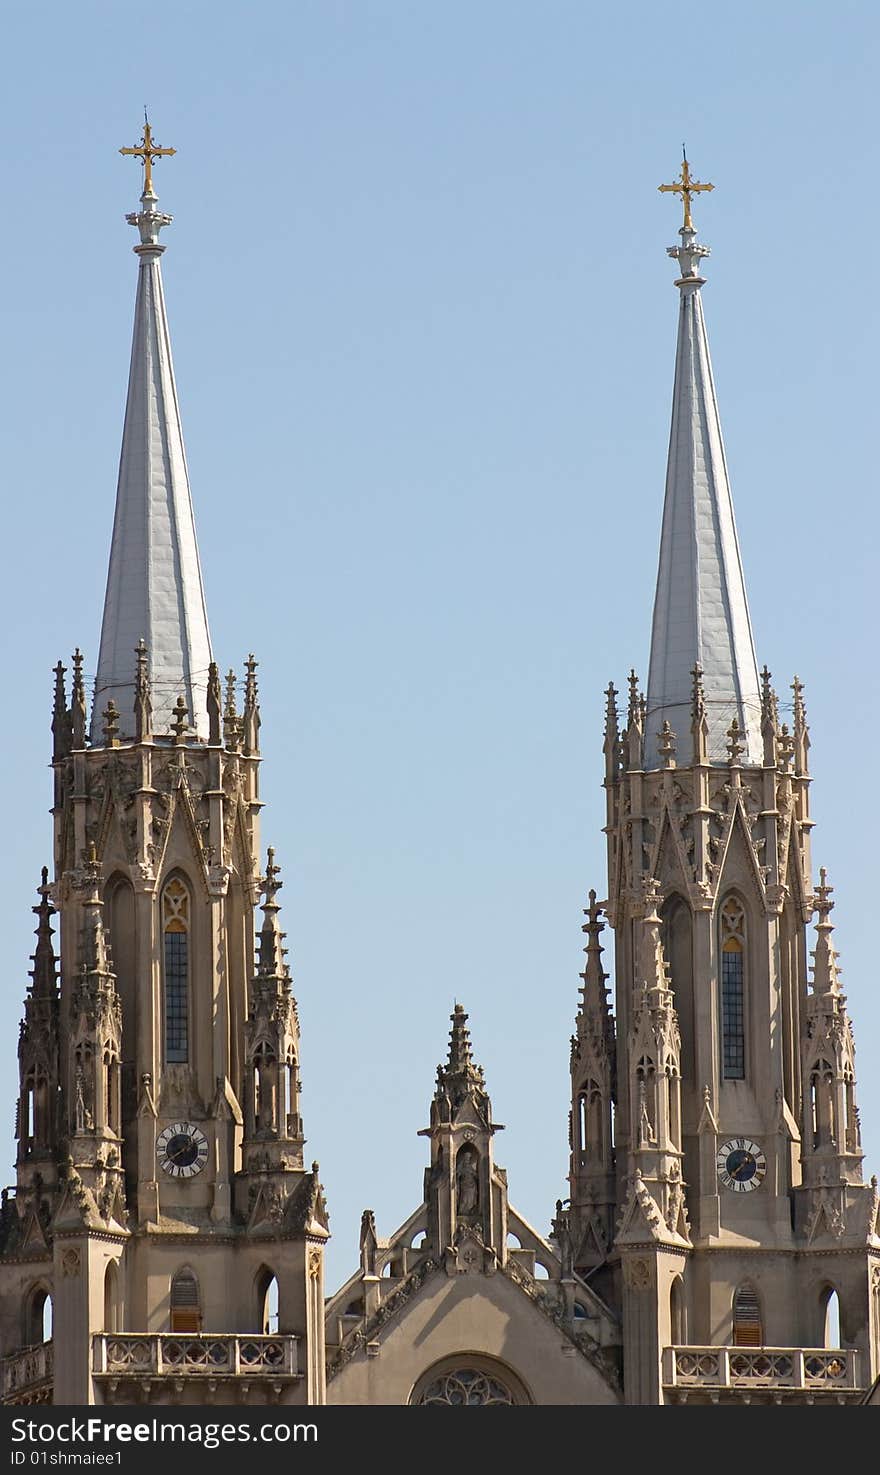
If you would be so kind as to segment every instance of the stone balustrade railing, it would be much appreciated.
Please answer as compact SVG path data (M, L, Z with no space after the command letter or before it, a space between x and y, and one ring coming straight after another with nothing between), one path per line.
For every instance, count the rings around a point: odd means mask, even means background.
M721 1389L746 1387L848 1390L859 1389L859 1352L854 1349L819 1349L759 1347L719 1347L680 1346L665 1348L663 1352L663 1383L666 1388L692 1388Z
M53 1377L53 1348L51 1340L42 1344L30 1346L0 1360L0 1402L12 1399L23 1390L34 1388L41 1384L51 1384Z
M291 1379L299 1376L296 1336L289 1335L171 1334L150 1334L120 1333L93 1335L93 1371L96 1376L127 1377L191 1377L256 1376Z

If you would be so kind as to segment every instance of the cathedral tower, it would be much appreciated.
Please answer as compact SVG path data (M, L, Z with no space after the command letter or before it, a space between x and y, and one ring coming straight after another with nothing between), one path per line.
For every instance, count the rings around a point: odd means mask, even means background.
M692 195L712 187L691 180L687 159L673 190L683 197L686 219L670 255L678 266L679 321L669 454L646 698L632 672L624 715L608 692L605 739L608 863L607 901L588 910L588 961L573 1055L571 1207L576 1266L613 1296L622 1320L627 1401L856 1401L880 1371L880 1245L876 1183L863 1183L852 1034L831 941L830 887L812 885L809 740L801 682L792 682L789 721L782 721L769 670L758 673L701 301L701 264L710 252L697 239L690 211ZM615 935L615 1022L608 1017L598 943L602 912ZM811 978L807 929L816 911L820 917ZM833 1336L828 1307L839 1304L840 1337Z
M323 1254L328 1221L316 1165L306 1166L299 1102L299 1029L279 914L280 873L270 849L264 874L259 843L259 705L255 659L248 657L241 683L230 670L224 695L210 643L161 278L159 234L172 220L158 209L152 177L154 159L175 151L156 147L148 122L136 154L145 167L141 209L126 218L139 232L135 323L113 534L94 698L89 721L82 654L75 652L69 698L63 665L56 667L53 724L54 878L39 887L37 945L21 1038L16 1191L4 1200L0 1249L4 1402L323 1402ZM60 957L53 948L53 917L58 927Z

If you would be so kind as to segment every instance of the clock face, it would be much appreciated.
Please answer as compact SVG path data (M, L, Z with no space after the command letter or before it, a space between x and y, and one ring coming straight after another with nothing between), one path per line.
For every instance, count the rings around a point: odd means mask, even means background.
M157 1140L157 1156L163 1171L171 1177L186 1178L194 1176L200 1172L206 1164L208 1155L208 1143L204 1134L193 1124L180 1120L163 1129Z
M723 1186L734 1192L745 1193L753 1191L759 1187L766 1173L766 1158L759 1144L744 1137L734 1137L720 1144L716 1159L717 1172Z

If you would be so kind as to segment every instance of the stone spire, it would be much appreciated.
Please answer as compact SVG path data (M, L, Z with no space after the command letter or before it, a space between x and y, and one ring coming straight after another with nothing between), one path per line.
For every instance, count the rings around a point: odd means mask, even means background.
M139 231L140 243L134 247L139 267L130 373L119 472L116 506L91 725L92 744L102 744L102 715L112 697L121 715L121 738L135 736L134 698L137 669L135 652L141 637L149 650L154 732L165 733L177 695L182 694L198 737L208 738L207 687L211 649L161 275L159 233L172 219L158 210L152 181L151 162L161 152L154 147L147 123L141 148L132 151L145 159L145 177L140 212L125 217Z
M676 757L679 768L690 762L692 668L700 664L708 727L708 761L726 762L726 732L734 716L743 735L745 763L762 762L761 707L755 652L701 299L702 278L697 268L710 249L698 243L690 215L690 194L696 187L689 178L686 159L682 184L670 187L685 195L685 223L679 233L682 243L667 252L679 265L680 313L665 498L653 621L647 697L646 767L660 767L656 738L666 720L681 737Z
M612 1108L615 1080L615 1032L602 961L601 934L605 925L601 918L603 910L591 889L583 932L587 939L583 985L571 1050L572 1106L570 1120L570 1226L573 1236L574 1262L580 1272L592 1271L606 1260L613 1237L615 1186Z
M250 1006L245 1028L245 1105L244 1164L248 1172L262 1163L279 1172L302 1168L302 1122L299 1110L299 1027L289 968L286 962L285 936L280 924L280 905L276 897L283 884L273 848L269 846L264 882L263 924L259 934L257 964L250 991Z
M832 1184L861 1184L862 1151L859 1118L856 1102L855 1048L852 1027L840 981L840 972L830 916L834 906L826 872L822 867L814 899L819 918L817 922L812 987L807 997L802 1042L802 1076L804 1084L802 1107L802 1161L803 1183L808 1187L828 1188ZM844 1206L842 1202L837 1207L842 1225Z
M426 1236L436 1255L446 1255L450 1273L467 1265L457 1265L455 1245L474 1253L502 1263L506 1254L506 1179L494 1169L492 1138L503 1127L493 1121L491 1103L485 1085L484 1070L473 1062L466 1010L457 1002L452 1013L447 1064L438 1066L435 1092L430 1111L430 1126L419 1133L431 1139L431 1164L425 1173L424 1194L427 1210Z

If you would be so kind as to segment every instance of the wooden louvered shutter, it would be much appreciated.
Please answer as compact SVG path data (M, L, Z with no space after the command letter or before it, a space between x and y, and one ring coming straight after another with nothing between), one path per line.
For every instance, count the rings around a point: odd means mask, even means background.
M201 1315L198 1284L194 1274L188 1270L177 1273L172 1281L170 1301L171 1321L171 1331L179 1333L199 1333L201 1326Z
M760 1302L757 1291L750 1284L738 1287L734 1297L733 1308L733 1342L735 1346L763 1346L763 1333Z

